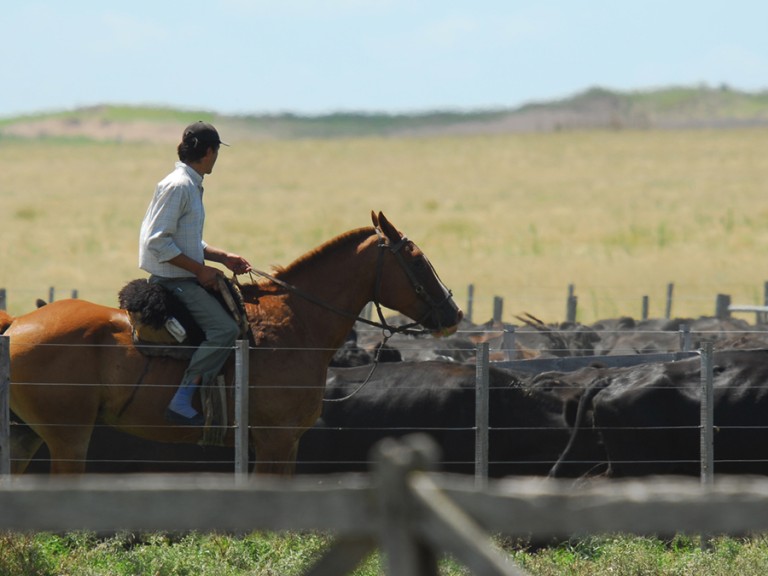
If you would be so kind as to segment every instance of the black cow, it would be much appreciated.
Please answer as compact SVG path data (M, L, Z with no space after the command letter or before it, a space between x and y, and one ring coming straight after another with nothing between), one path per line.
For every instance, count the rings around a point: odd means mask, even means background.
M575 439L572 446L583 451L585 443L595 443L595 432L609 462L609 475L615 477L657 474L683 474L698 475L700 471L700 427L701 361L697 358L674 362L649 364L626 368L607 368L595 371L595 378L580 398L579 417L574 426ZM731 350L714 353L714 449L716 473L768 474L768 350ZM561 458L564 463L575 457L566 451ZM553 476L563 475L557 465L552 471ZM585 428L592 433L586 438L579 437Z
M474 365L445 361L407 362L379 365L367 382L371 367L330 369L325 402L321 420L301 438L297 464L297 473L325 473L368 470L371 447L384 437L423 432L433 437L442 449L441 470L472 475L475 461L475 392L476 369ZM493 477L512 475L545 475L564 448L570 435L562 413L563 404L557 395L527 387L523 380L511 372L492 367L489 372L490 392L489 475ZM579 464L569 465L563 474L577 477L596 464L594 456L579 454ZM592 445L585 445L588 450L596 451Z
M680 351L683 344L680 333L681 326L686 325L690 332L690 349L700 348L702 339L717 340L732 339L735 334L754 333L755 329L746 322L735 318L721 319L703 316L698 318L650 319L636 322L626 316L618 321L602 320L592 325L592 329L599 333L600 339L594 348L594 355L625 355L649 353L664 353Z

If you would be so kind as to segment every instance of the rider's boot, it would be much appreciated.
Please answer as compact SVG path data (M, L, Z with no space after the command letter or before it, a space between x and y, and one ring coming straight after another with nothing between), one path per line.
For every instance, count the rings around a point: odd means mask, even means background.
M192 406L192 399L198 383L192 382L187 383L182 383L165 411L165 419L171 423L194 426L202 426L205 422L203 415L197 412Z

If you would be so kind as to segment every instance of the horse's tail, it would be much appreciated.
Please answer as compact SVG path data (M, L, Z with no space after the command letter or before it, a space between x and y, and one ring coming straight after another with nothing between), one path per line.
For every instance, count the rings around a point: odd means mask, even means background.
M14 320L14 318L4 310L0 310L0 334L3 334L10 326Z

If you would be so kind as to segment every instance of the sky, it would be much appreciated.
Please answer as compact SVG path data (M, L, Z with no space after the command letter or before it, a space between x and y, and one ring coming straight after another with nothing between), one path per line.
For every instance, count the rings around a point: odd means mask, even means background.
M323 114L333 112L416 113L437 110L462 111L519 107L525 103L562 99L594 86L623 91L645 90L674 85L728 86L751 92L768 90L768 3L764 0L211 0L133 0L126 2L75 0L26 0L5 3L0 13L0 118L104 104L157 105L227 114Z

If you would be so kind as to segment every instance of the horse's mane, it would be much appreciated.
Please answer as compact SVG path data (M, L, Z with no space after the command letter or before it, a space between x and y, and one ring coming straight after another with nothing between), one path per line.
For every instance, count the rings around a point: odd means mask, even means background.
M335 251L348 244L352 244L356 245L374 233L374 228L370 226L348 231L329 240L299 257L286 267L277 265L272 266L273 274L276 278L283 279L310 266L321 256L327 253ZM244 298L248 299L248 295L259 291L263 285L270 281L266 279L252 281L254 282L239 285Z

